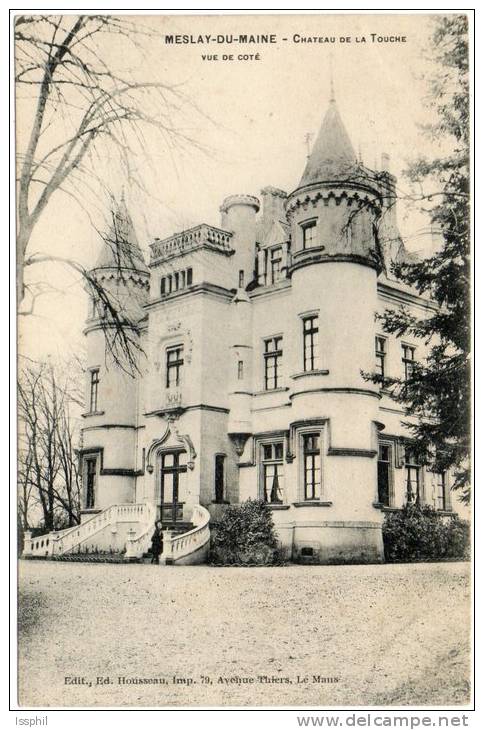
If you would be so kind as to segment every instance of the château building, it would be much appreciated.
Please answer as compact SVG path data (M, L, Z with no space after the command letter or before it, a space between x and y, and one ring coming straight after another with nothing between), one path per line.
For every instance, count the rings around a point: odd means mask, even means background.
M53 552L66 552L92 546L126 550L127 557L139 557L147 547L155 519L161 519L166 532L165 549L167 563L201 562L206 556L210 528L227 506L262 498L270 507L281 543L292 560L317 562L382 561L382 522L385 513L417 499L446 513L452 510L447 474L435 474L417 463L403 420L403 410L382 387L364 376L368 373L408 377L414 362L423 356L421 342L387 335L374 317L377 312L404 304L422 317L436 305L391 276L391 262L410 259L397 228L395 182L385 154L379 172L368 168L358 159L332 98L299 183L289 192L266 186L259 195L234 194L222 201L220 226L202 224L150 243L150 264L146 264L125 202L120 202L92 277L119 303L124 318L140 327L136 377L121 366L105 343L110 320L101 301L94 300L85 330L88 351L87 402L82 439L83 510L81 526L54 536Z

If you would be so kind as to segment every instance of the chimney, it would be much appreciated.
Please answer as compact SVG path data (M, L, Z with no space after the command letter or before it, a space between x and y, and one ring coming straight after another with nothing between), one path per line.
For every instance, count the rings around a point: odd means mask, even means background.
M286 221L286 215L284 206L287 198L287 193L280 189L270 186L268 186L261 190L261 194L263 202L262 215L262 224L264 232L271 224L275 220L281 220Z

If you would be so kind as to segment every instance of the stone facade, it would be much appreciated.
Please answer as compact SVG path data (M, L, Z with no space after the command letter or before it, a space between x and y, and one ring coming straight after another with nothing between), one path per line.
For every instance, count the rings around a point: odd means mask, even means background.
M269 503L281 542L293 558L309 562L381 561L382 552L381 526L385 510L398 508L417 496L447 513L451 510L448 475L435 475L414 463L402 419L402 410L388 394L363 376L384 366L386 376L399 375L423 354L421 342L402 341L378 331L375 312L404 303L421 314L435 306L390 277L390 261L407 256L398 231L395 213L395 178L385 169L373 172L357 160L333 99L299 185L289 194L271 186L261 190L261 200L251 195L232 195L222 203L220 228L204 224L152 243L150 265L145 265L125 203L121 202L101 257L93 272L129 319L141 332L137 375L133 379L106 351L103 318L109 317L101 301L94 301L86 329L88 352L87 403L81 455L84 487L84 516L116 503L151 502L165 524L187 521L195 504L206 506L215 521L227 506L254 497Z

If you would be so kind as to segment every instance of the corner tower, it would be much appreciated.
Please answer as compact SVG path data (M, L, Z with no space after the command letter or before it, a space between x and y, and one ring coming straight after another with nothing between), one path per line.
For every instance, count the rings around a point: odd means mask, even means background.
M135 502L137 469L136 458L137 409L139 387L142 320L145 315L143 307L147 300L149 285L149 274L136 235L131 217L123 197L111 212L111 221L95 266L88 274L88 288L91 300L85 331L87 350L85 423L82 432L81 466L83 489L82 513L85 517L110 505Z
M288 197L286 205L292 244L290 274L299 332L294 334L300 344L303 362L293 362L292 417L295 423L320 422L324 436L323 489L329 510L325 515L324 548L328 561L382 560L381 514L372 506L376 503L379 389L362 376L374 370L374 319L377 306L377 276L382 264L376 228L383 203L377 175L363 166L358 160L332 94L329 106L298 186Z

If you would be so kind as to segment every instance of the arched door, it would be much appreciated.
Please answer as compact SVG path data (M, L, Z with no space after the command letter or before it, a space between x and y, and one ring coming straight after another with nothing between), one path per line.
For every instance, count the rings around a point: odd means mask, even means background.
M173 524L177 522L183 521L183 508L185 500L186 489L187 455L184 450L173 450L160 453L160 499L158 507L159 513L159 519L165 524Z

